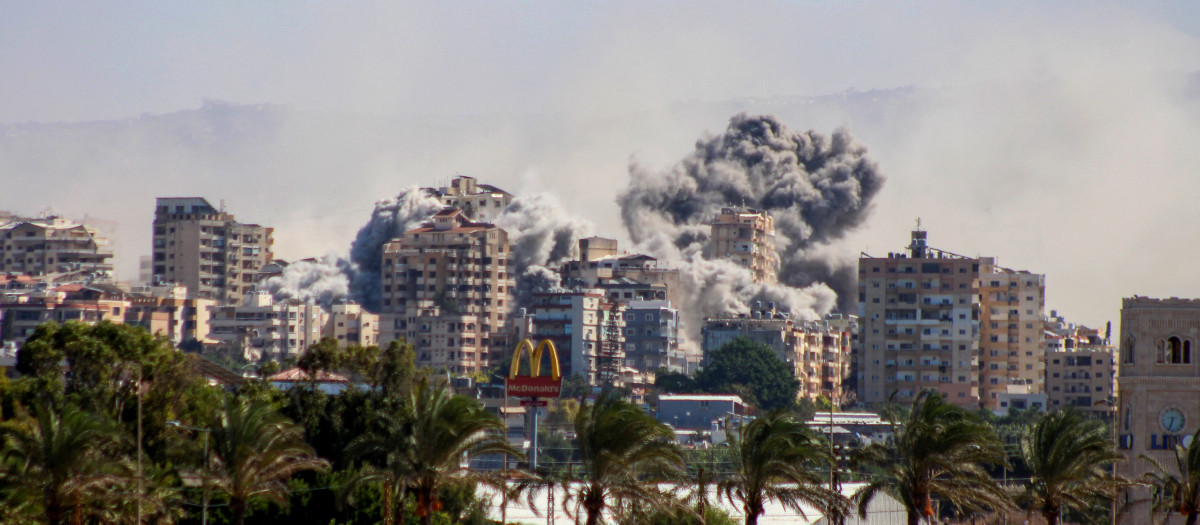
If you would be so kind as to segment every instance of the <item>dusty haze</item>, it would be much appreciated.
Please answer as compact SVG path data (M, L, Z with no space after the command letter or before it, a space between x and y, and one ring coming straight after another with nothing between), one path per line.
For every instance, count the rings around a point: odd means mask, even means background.
M174 6L147 4L122 10L48 4L12 6L0 26L0 114L0 208L31 215L45 211L101 220L115 240L121 277L135 278L137 256L149 254L153 198L196 194L220 201L241 220L277 227L277 252L281 257L348 256L350 244L379 202L415 185L436 185L458 174L469 174L519 194L546 193L597 233L627 240L615 199L628 182L629 164L665 171L691 152L698 137L722 133L733 114L770 114L793 130L829 135L843 126L866 146L887 181L861 228L819 249L827 260L853 261L861 250L877 255L902 248L918 216L929 230L931 245L969 255L995 255L1000 264L1047 274L1047 308L1093 326L1115 318L1123 295L1200 296L1189 262L1200 256L1200 228L1195 203L1200 134L1196 73L1200 68L1200 15L1193 7L1151 4L1024 3L984 6L932 3L917 7L859 4L709 4L589 5L331 6L301 3Z

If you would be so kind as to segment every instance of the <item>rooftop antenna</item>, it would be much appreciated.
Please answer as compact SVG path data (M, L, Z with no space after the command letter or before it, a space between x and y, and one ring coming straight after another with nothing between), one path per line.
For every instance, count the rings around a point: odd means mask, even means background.
M916 231L921 231L921 219L918 217L916 220Z
M220 213L225 213L225 201L224 199L220 199L219 204L219 209Z

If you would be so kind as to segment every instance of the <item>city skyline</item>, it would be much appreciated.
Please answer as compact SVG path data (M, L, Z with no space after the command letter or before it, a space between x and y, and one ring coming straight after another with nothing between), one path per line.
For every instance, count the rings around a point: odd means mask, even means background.
M87 11L21 6L1 26L4 76L25 79L1 89L0 177L11 190L0 196L0 209L30 215L46 210L115 222L118 274L132 280L138 256L149 255L153 197L194 196L221 201L242 220L276 228L278 255L290 259L344 252L377 200L393 197L406 186L436 186L461 172L521 195L546 192L592 225L592 233L627 241L614 199L626 185L630 166L664 172L686 155L697 138L720 133L734 113L773 114L794 130L828 134L846 124L887 179L862 227L825 249L847 259L902 250L918 216L931 234L930 245L1047 275L1046 306L1093 327L1116 320L1122 296L1200 296L1200 285L1189 283L1186 261L1195 257L1191 170L1198 159L1190 146L1200 135L1193 85L1200 58L1193 7L1066 4L1050 7L942 7L767 5L734 13L710 4L682 14L671 6L532 9L495 7L330 9L315 5ZM45 34L80 35L51 42Z

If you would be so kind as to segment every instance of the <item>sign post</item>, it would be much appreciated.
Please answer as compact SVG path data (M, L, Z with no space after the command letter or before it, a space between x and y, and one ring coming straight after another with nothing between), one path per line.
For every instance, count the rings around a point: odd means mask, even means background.
M516 347L506 384L507 396L527 398L521 401L521 405L532 409L532 433L529 459L530 471L535 470L537 465L538 433L538 418L540 407L546 406L547 402L538 398L556 398L560 396L562 379L559 361L556 349L552 341L545 339L540 342L535 349L530 339L522 339ZM548 353L550 360L550 374L547 378L540 374L543 353ZM521 358L527 351L529 355L529 375L520 375L520 366Z

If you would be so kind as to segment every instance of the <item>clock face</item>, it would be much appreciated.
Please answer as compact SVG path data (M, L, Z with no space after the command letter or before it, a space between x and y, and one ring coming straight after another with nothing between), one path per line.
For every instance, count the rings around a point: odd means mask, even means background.
M1181 410L1174 408L1168 408L1161 413L1160 418L1160 423L1164 430L1171 433L1178 432L1184 427L1185 422L1185 418Z

